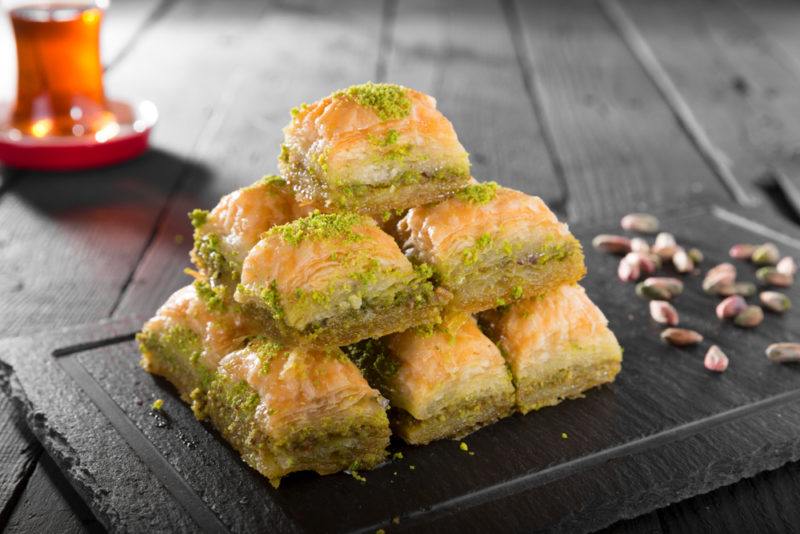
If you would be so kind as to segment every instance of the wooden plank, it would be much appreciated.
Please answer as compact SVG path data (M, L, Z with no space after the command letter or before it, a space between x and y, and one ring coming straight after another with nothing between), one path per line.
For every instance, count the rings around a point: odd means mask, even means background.
M188 251L191 245L191 229L186 214L195 207L212 208L222 195L254 181L263 175L276 172L276 161L282 139L282 128L289 120L288 109L302 102L315 100L341 87L363 82L375 76L379 54L381 5L367 0L353 0L331 4L282 4L273 7L259 25L249 32L249 45L242 50L240 58L242 67L226 82L211 126L193 153L207 179L196 173L187 173L150 246L114 314L119 317L132 313L151 314L173 291L190 281L181 271L188 263ZM365 29L359 32L348 31L353 26Z
M166 111L152 139L157 148L137 160L103 170L68 174L18 173L0 198L0 289L7 302L0 312L0 335L12 335L109 316L152 235L153 229L178 177L195 167L182 157L200 136L217 96L217 87L206 79L212 70L223 80L234 69L228 58L237 54L241 41L237 36L246 34L267 7L255 2L240 2L236 9L209 2L187 2L174 6L163 19L154 24L120 64L106 76L109 94L151 98ZM3 473L11 480L23 480L28 458L18 454L29 442L28 437L12 432L0 452ZM131 17L114 27L112 11L109 15L109 27L129 36L140 25ZM192 91L176 91L174 79L181 79ZM120 6L129 15L136 13L134 7L121 1ZM172 42L169 55L162 53L163 42ZM207 44L212 40L215 44L210 52Z
M269 515L282 511L295 528L312 531L366 531L388 528L417 532L490 529L590 531L727 484L800 458L800 367L770 363L763 355L764 346L778 339L795 339L800 329L800 314L771 315L755 330L740 330L713 317L716 299L702 292L700 275L685 276L686 290L676 301L684 325L702 331L707 340L703 346L678 350L659 341L660 327L650 320L645 302L635 297L632 284L624 285L614 278L616 259L587 247L587 291L605 312L626 351L622 372L614 385L590 392L585 398L523 416L511 417L467 437L472 456L466 456L452 440L421 447L392 446L405 456L367 474L365 485L344 474L322 477L303 475L286 477L278 491L244 469L225 444L198 424L167 383L147 376L136 366L137 348L128 340L68 355L84 371L81 380L65 382L57 373L49 350L0 346L3 360L12 365L20 378L14 396L28 400L31 412L45 413L47 421L59 421L70 409L57 396L84 393L115 421L124 416L171 465L178 477L232 529L245 532L264 527L258 512L235 502L236 488L244 488L248 503L257 502ZM800 254L800 241L787 223L749 211L741 213L716 208L692 210L662 218L683 244L702 248L710 265L725 259L732 242L775 240L786 253ZM728 371L718 376L702 368L703 350L711 343L719 344L732 360ZM159 426L145 406L153 398L164 398L169 426ZM97 469L107 450L85 446L74 456ZM596 232L608 232L617 224L575 226L576 235L586 244ZM92 499L101 502L126 488L105 478ZM79 425L60 432L67 443L92 436L91 427ZM135 514L140 503L116 500L120 521ZM29 342L50 347L61 338L52 336ZM754 269L741 263L740 279L752 279ZM787 290L792 299L800 299L800 289ZM697 228L714 228L714 232L697 232ZM399 516L399 527L390 521Z
M37 464L33 473L28 482L25 495L12 514L4 532L8 533L55 532L86 533L105 531L80 498L73 488L69 486L59 469L50 457L45 454Z
M672 85L700 122L717 150L750 195L763 199L770 193L770 176L779 173L796 186L800 186L800 128L791 118L800 112L800 81L796 67L783 58L782 53L760 29L740 10L727 1L717 0L698 3L685 0L666 3L609 0L603 3L610 17L620 29L631 47L642 55L652 54L652 64L640 57L651 72L661 70L668 79L660 81L662 85Z
M476 1L462 2L450 0L433 4L420 0L400 2L395 12L390 52L386 61L386 80L407 85L434 95L442 112L453 122L460 139L470 153L473 175L482 180L493 180L542 197L556 212L565 208L564 185L557 175L535 112L532 97L527 91L503 10L499 1Z
M555 142L556 156L564 170L569 196L568 212L571 219L604 220L621 212L673 205L706 205L713 199L730 199L728 193L676 123L673 115L654 86L596 5L578 0L557 1L516 2L511 20L520 20L524 56L531 84L541 102L545 123Z

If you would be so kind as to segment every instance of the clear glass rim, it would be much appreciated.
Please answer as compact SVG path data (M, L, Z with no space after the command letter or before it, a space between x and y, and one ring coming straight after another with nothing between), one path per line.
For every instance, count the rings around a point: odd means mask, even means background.
M31 8L60 5L87 7L93 7L105 10L109 7L110 0L63 0L59 2L58 0L0 0L0 8L5 11L9 11L20 8Z

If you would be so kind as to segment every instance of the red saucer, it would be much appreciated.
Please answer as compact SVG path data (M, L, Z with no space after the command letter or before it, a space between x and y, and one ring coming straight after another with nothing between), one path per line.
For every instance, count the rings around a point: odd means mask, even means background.
M158 115L155 105L148 101L138 102L132 105L119 101L109 101L109 109L117 119L118 128L94 135L78 136L64 136L39 138L23 135L7 123L9 112L8 105L0 106L0 162L8 166L22 169L60 171L87 169L114 164L137 156L146 150L150 132L157 121Z

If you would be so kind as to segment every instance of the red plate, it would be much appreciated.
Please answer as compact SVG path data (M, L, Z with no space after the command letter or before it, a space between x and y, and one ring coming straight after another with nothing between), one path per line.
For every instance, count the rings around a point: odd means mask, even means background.
M93 135L79 136L56 136L41 138L23 135L8 124L9 106L0 106L0 162L8 166L24 169L66 171L93 168L114 164L137 156L146 150L150 133L158 118L156 107L152 102L144 101L132 105L119 101L109 101L109 110L118 118L114 128Z

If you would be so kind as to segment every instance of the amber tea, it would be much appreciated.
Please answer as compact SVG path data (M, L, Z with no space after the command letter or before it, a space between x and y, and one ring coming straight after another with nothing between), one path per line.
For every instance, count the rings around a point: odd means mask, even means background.
M94 133L114 119L108 110L102 82L102 70L99 48L99 34L103 11L96 3L40 3L20 5L11 9L10 14L16 42L18 62L18 94L12 117L12 125L24 134L36 137L82 135Z

